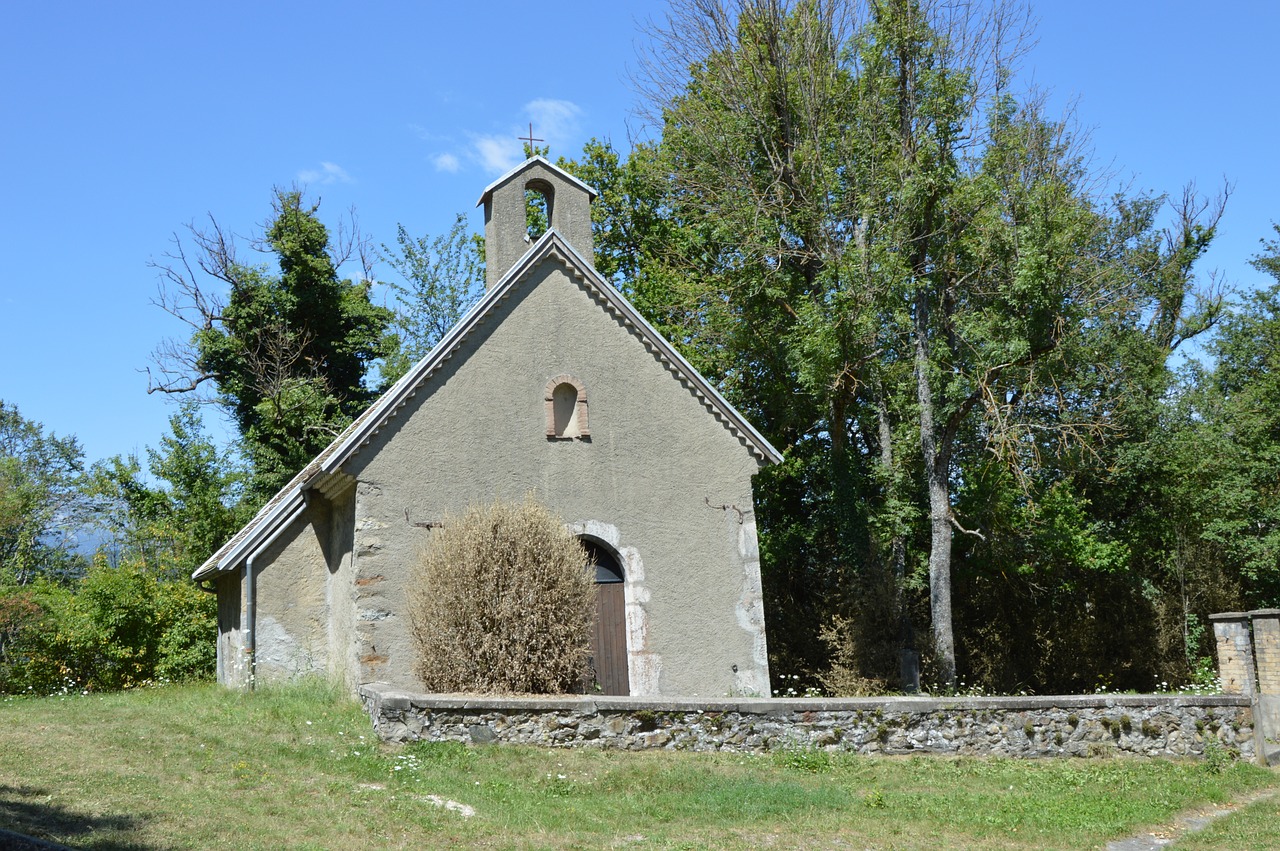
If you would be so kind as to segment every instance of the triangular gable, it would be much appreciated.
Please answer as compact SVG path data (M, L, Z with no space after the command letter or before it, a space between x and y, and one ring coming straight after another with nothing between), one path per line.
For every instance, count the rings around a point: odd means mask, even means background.
M592 199L598 198L599 194L597 190L563 169L553 164L542 156L534 156L520 163L490 183L483 191L476 205L478 207L484 204L486 199L499 187L518 174L526 170L532 163L539 163L552 171L558 176L583 190Z
M350 481L340 467L376 435L418 391L422 384L453 355L464 339L483 322L489 312L512 293L518 283L545 259L559 259L576 279L584 283L597 301L656 354L663 365L679 380L685 383L703 405L763 463L780 463L782 456L611 284L554 229L549 229L508 273L478 301L436 346L356 419L338 437L264 506L255 517L191 575L197 581L234 569L268 544L306 508L305 491L311 489L332 493Z

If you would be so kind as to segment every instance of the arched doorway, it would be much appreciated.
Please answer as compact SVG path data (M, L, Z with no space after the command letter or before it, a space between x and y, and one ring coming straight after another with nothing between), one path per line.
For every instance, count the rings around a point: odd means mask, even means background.
M624 571L619 559L609 548L584 537L582 541L588 556L588 569L594 570L596 586L596 612L592 632L589 680L586 684L588 691L610 695L630 695L625 619Z

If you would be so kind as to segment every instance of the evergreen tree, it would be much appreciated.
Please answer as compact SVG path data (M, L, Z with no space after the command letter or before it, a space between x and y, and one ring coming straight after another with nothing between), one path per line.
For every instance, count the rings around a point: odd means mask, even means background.
M355 235L331 243L329 231L317 216L318 204L307 203L298 190L276 190L266 234L255 247L276 257L279 273L271 274L265 266L242 264L236 257L234 242L215 223L210 231L191 230L197 252L196 268L230 288L225 305L187 262L180 244L171 264L159 266L168 288L162 292L162 306L194 328L188 343L164 345L156 355L162 374L151 390L189 393L208 380L216 385L216 399L233 418L253 468L251 491L260 499L277 490L325 446L368 404L373 394L364 379L382 351L382 336L392 314L370 302L370 273L366 262L361 281L338 278L338 267L364 247Z

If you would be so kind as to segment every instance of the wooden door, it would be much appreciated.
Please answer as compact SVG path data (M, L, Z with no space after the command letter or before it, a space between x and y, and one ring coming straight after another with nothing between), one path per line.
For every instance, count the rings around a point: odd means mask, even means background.
M591 642L591 673L593 682L588 684L588 691L608 695L629 695L625 618L625 599L622 567L616 556L602 546L589 541L584 541L590 561L589 568L594 568L596 576L596 609Z

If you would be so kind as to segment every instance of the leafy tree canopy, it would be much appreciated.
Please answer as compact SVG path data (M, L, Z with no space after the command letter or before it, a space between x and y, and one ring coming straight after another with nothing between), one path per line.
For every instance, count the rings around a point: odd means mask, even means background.
M385 357L380 367L382 386L389 386L435 346L444 335L483 294L485 275L482 237L469 233L464 215L459 214L448 232L436 237L411 237L403 225L398 225L396 249L383 244L383 258L404 278L404 283L393 285L397 304Z
M928 619L931 640L922 643L941 682L952 682L971 641L957 650L952 596L954 572L969 591L982 552L1036 588L1046 575L1108 574L1137 553L1110 522L1098 522L1093 486L1062 479L1104 475L1091 463L1132 429L1149 434L1152 406L1170 384L1167 357L1182 341L1210 329L1221 313L1221 294L1197 288L1194 266L1212 238L1221 207L1186 194L1169 228L1158 225L1164 197L1105 197L1068 122L1046 115L1040 98L1011 92L1012 71L1028 29L1026 7L1000 0L960 7L932 0L700 2L674 2L642 76L660 142L639 148L625 166L590 148L579 166L603 175L602 264L630 275L637 304L788 454L788 464L763 474L759 491L766 586L781 620L796 612L797 627L777 643L779 668L809 667L818 641L796 637L836 610L853 610L863 669L896 680L899 650L914 647L912 622ZM973 628L980 608L961 603L958 622ZM1105 581L1080 594L1079 605L1093 606ZM1023 516L1026 534L999 521Z
M115 563L132 563L159 577L184 579L230 537L248 517L249 504L243 498L248 475L224 452L220 452L203 428L195 400L185 400L180 411L170 417L170 434L163 436L159 449L147 448L147 477L137 456L117 457L93 465L88 487L95 504L95 521L110 537L104 544Z
M260 497L276 491L338 434L370 401L372 394L365 377L382 351L383 335L392 313L370 302L371 275L367 247L354 227L340 230L336 243L318 216L318 204L306 201L299 190L276 189L266 233L252 247L276 257L278 272L272 273L267 266L246 264L237 259L235 242L214 222L209 230L189 229L194 246L194 267L181 242L160 268L163 282L161 305L193 328L189 341L162 345L156 357L160 372L151 390L185 393L211 381L216 387L216 399L237 423L244 449L253 466L252 491ZM340 278L337 270L352 257L364 261L360 280Z
M70 534L84 517L85 509L79 489L83 472L83 451L74 436L58 438L54 433L46 433L42 424L24 418L15 405L0 400L0 586L7 583L26 584L39 575L59 576L83 569L83 560L70 551Z

